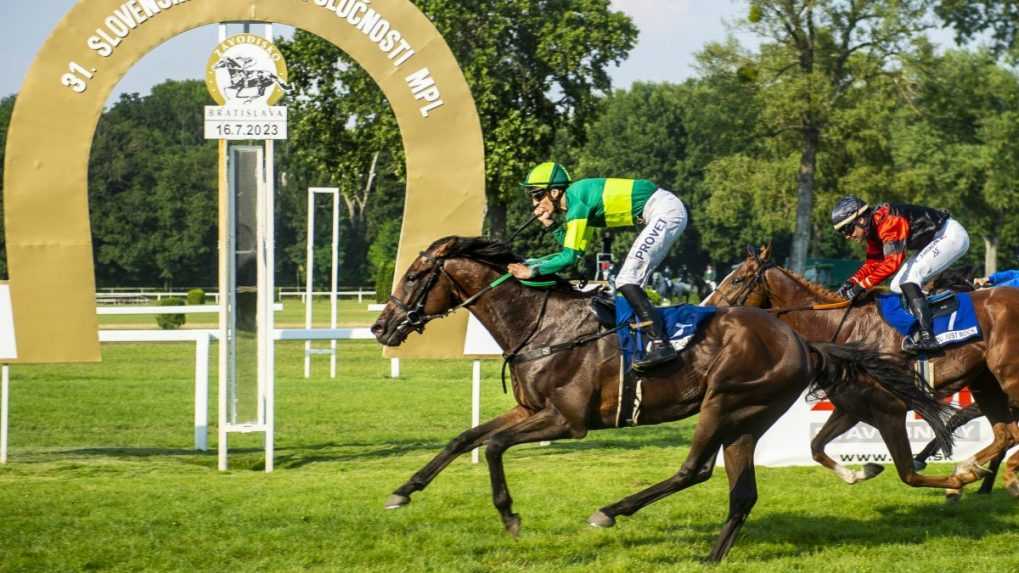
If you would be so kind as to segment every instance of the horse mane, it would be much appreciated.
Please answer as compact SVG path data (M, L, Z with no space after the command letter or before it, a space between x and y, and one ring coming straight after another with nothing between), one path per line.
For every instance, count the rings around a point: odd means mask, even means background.
M824 299L834 299L838 301L842 300L839 295L820 284L811 281L802 275L784 267L778 267L786 274L817 297Z
M516 254L509 245L499 240L483 237L448 236L437 240L428 247L427 251L431 252L443 245L449 245L443 257L448 258L461 257L480 262L497 269L501 272L506 272L506 266L512 263L522 263L524 258ZM539 277L544 280L553 279L557 282L556 290L579 293L570 282L557 275Z

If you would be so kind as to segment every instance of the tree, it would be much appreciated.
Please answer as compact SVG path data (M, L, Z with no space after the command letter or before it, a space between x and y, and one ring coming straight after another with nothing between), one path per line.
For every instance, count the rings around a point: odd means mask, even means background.
M956 30L956 40L960 43L971 42L984 32L989 32L992 40L990 48L995 56L1000 56L1007 51L1017 56L1017 30L1019 30L1019 3L1015 0L933 0L935 13Z
M284 252L291 263L302 269L305 255L302 239L306 234L307 209L306 195L308 186L334 186L339 188L344 210L340 260L344 279L363 283L373 275L366 255L368 247L378 234L378 227L371 224L370 209L380 202L402 204L404 160L402 144L395 117L384 95L367 73L332 44L307 32L297 31L293 40L277 42L288 63L290 92L286 103L291 109L290 138L283 147L281 170L288 175L281 183L281 200L288 215L282 222L281 233L294 239ZM325 269L330 261L330 247L324 244L315 250L316 267ZM330 229L329 216L318 216L316 236L328 236Z
M898 168L895 181L901 194L948 208L965 224L974 238L982 237L986 273L996 270L999 244L1003 236L1010 237L1016 225L1009 216L1019 200L1019 106L1019 76L997 64L991 52L949 51L942 58L927 54L910 69L916 83L913 111L903 112L894 131Z
M16 95L10 95L0 100L0 211L1 213L3 204L2 197L6 143L7 134L11 117L16 99ZM3 219L0 217L0 276L6 276L7 272L6 262L5 239L4 230L5 228Z
M887 73L894 58L904 52L913 36L931 26L927 20L925 3L919 0L751 0L747 27L766 40L752 73L759 83L764 104L762 119L771 126L773 137L787 140L787 144L797 146L800 159L796 178L797 198L796 223L790 267L802 272L809 250L819 154L833 111L841 105L847 91L860 81L867 81L871 75Z
M151 285L153 280L179 285L211 284L215 281L217 264L217 143L203 140L202 107L213 103L202 81L168 81L153 88L151 95L125 94L100 119L92 149L89 176L92 233L98 285Z

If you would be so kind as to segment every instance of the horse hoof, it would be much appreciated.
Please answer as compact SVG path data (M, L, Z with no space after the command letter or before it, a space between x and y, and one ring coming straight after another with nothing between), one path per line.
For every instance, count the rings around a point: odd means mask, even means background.
M588 518L587 522L590 526L598 528L612 528L615 524L615 519L598 510Z
M962 497L962 490L945 490L945 500L946 504L953 505L958 504Z
M915 472L919 472L924 470L927 466L927 463L922 461L917 460L913 460L913 468Z
M518 514L511 514L509 518L504 518L504 524L506 532L514 538L518 538L521 527L521 520Z
M863 473L863 479L871 479L881 474L885 469L883 465L872 463L864 464L862 471Z
M397 494L392 494L387 500L384 505L385 509L389 510L398 509L409 504L411 501L410 497Z

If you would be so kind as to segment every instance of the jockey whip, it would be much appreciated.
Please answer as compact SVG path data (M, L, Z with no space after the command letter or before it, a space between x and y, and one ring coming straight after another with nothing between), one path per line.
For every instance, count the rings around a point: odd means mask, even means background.
M538 215L534 215L516 230L506 241L506 243L511 243L523 230L529 226L538 219Z

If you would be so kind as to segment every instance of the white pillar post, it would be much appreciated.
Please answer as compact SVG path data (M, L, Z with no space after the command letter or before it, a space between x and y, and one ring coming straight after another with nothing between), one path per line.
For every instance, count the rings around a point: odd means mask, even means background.
M196 339L195 362L195 402L194 425L195 449L201 451L208 451L208 404L209 362L210 334L199 335Z
M3 365L0 369L0 401L0 464L6 464L8 459L8 430L9 390L9 366Z
M472 428L477 427L480 423L480 399L481 361L476 359L473 363L472 390ZM479 454L480 448L474 448L471 453L471 459L473 464L479 463Z
M332 248L331 291L330 295L331 311L331 329L337 329L337 321L338 303L337 299L338 281L338 259L339 237L339 195L338 190L334 190L332 194L333 201L332 216ZM334 338L330 343L331 354L330 355L330 377L335 379L336 375L337 353L337 342Z
M399 378L400 372L400 362L399 358L391 358L390 365L390 378L395 379Z
M305 329L312 329L313 276L314 262L314 241L315 209L314 190L309 188L308 195L307 233L306 256L306 285L304 298L305 302ZM305 344L304 367L304 378L310 378L311 356L311 340L306 340Z

